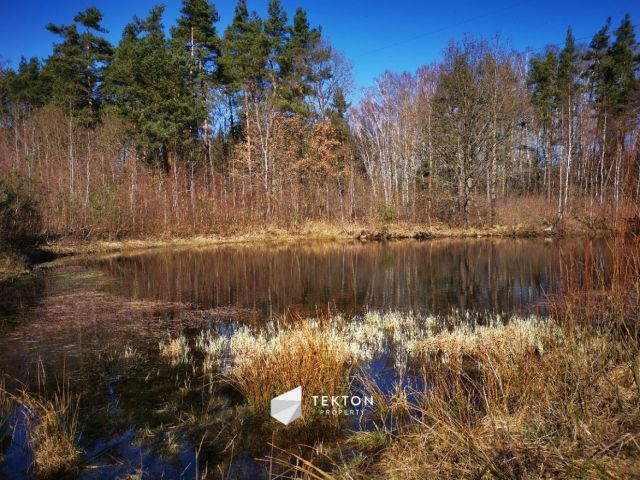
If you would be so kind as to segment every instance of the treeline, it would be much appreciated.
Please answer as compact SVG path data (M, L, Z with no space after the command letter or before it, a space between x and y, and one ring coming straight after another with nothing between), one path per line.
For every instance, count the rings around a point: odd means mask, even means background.
M146 18L133 18L115 47L106 40L100 12L93 7L77 14L70 24L46 26L59 37L46 61L22 59L16 71L4 67L0 74L0 170L5 184L22 192L41 214L41 232L53 235L121 235L163 233L179 234L221 232L270 225L290 227L310 219L341 223L397 220L485 225L518 221L517 215L537 215L536 221L556 221L570 213L591 222L640 199L640 165L638 142L640 87L640 55L631 20L627 15L613 32L609 20L586 48L577 44L569 30L564 47L551 47L535 55L511 51L499 41L469 38L448 45L442 61L405 74L385 73L354 108L346 102L352 90L349 62L322 38L320 27L312 27L304 10L298 8L291 21L278 0L269 0L266 18L249 11L245 0L238 1L233 19L224 32L217 32L218 12L208 0L184 0L179 19L166 36L162 21L163 7L154 7Z
M564 47L549 46L543 53L532 55L507 50L499 41L467 38L460 42L453 42L445 49L443 62L421 68L414 74L384 74L351 115L354 142L370 183L370 190L375 201L414 211L426 208L417 191L426 193L427 211L440 218L494 224L499 201L511 209L515 198L537 196L554 205L556 222L570 209L585 216L582 220L594 222L596 206L611 206L609 213L640 198L640 166L638 138L640 95L640 56L630 16L626 16L611 37L609 19L586 48L579 48L569 27ZM521 217L532 206L524 202Z

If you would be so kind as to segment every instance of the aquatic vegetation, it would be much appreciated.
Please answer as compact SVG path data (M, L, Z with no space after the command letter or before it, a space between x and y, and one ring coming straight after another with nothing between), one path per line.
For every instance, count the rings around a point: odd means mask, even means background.
M152 362L113 362L116 367L126 368L156 387L158 401L150 400L155 418L145 420L136 436L140 446L177 462L194 445L204 453L196 461L233 476L238 451L259 459L271 443L282 450L272 464L275 476L296 472L297 478L528 478L595 477L629 478L638 470L640 413L637 380L637 342L627 322L612 330L601 319L627 315L632 297L618 308L599 309L592 328L556 314L550 318L480 315L458 310L442 316L417 313L368 311L350 318L343 314L317 318L284 318L260 324L242 320L228 321L197 311L189 312L189 327L168 328L171 335L158 344L157 355L168 364ZM322 415L310 399L315 393L322 395L366 394L374 398L373 405L356 418ZM270 399L299 385L303 387L303 417L286 428L269 419ZM144 354L126 342L113 357L136 360ZM614 293L605 291L593 308L609 297L614 306ZM205 330L192 337L186 335L194 324ZM123 390L115 383L117 395ZM143 371L153 364L153 372ZM578 309L565 310L575 315Z
M456 318L442 319L369 313L346 328L349 338L371 353L387 342L395 343L394 355L407 354L407 364L400 367L398 380L384 391L374 378L363 373L358 375L358 386L373 396L375 406L368 417L375 427L348 437L347 442L354 451L352 455L334 455L327 459L302 459L294 452L279 464L301 478L467 479L478 478L636 478L640 469L640 349L638 345L638 311L635 307L640 283L640 264L637 246L611 277L603 275L581 290L572 285L570 295L553 300L553 316L546 319L532 317L504 319L497 316L478 320L458 311ZM364 461L361 452L375 452ZM424 381L412 384L415 374ZM594 299L593 284L600 286Z
M230 365L223 374L231 384L241 392L255 411L262 414L268 411L271 398L279 394L301 385L304 391L327 395L341 395L346 392L349 384L349 374L354 364L355 358L349 345L335 328L314 320L309 320L294 328L287 327L273 331L267 336L266 332L253 333L247 328L240 328L229 340L230 358ZM303 404L303 415L308 419L312 418L313 408L311 404L311 397L307 395Z
M79 433L78 428L79 398L72 394L68 382L63 380L53 395L49 397L45 392L33 393L24 389L18 393L10 395L14 402L21 407L20 411L24 414L27 427L27 441L34 454L34 459L32 467L37 476L47 478L69 473L76 470L82 457L82 451L78 444Z
M425 385L423 389L399 388L402 383L383 393L371 378L364 382L364 388L374 395L376 408L371 417L378 428L352 435L346 442L357 452L352 456L334 457L333 462L287 465L303 477L313 472L312 478L340 478L346 470L351 478L421 479L426 478L531 478L631 478L638 473L640 409L640 398L629 357L619 349L621 343L612 336L584 329L570 334L558 325L522 320L502 326L464 327L416 341L412 348L420 352ZM378 452L367 462L356 461L361 452Z
M532 317L526 318L513 318L507 323L489 321L489 325L478 325L466 323L462 323L433 336L423 337L415 337L407 343L407 351L413 354L437 355L443 362L459 364L466 357L493 356L494 359L501 358L509 360L515 356L525 353L535 353L543 356L545 342L557 339L562 335L561 331L553 322Z
M191 351L187 337L183 335L177 336L179 337L172 338L167 341L161 341L158 343L160 356L170 361L172 365L189 364L191 360Z
M7 280L11 280L28 271L27 260L23 255L10 251L6 251L0 248L0 282Z
M390 438L388 434L380 430L374 430L372 431L364 431L356 432L347 438L347 444L356 450L361 452L374 453L381 451L390 444Z
M406 370L408 360L417 361L436 352L450 363L475 349L480 350L490 345L495 349L503 348L505 356L510 350L543 351L541 332L548 328L544 322L534 317L512 320L505 326L502 318L497 316L484 320L482 327L468 317L451 330L445 330L443 318L395 312L384 313L372 311L348 320L339 315L320 320L311 318L292 323L268 322L258 329L240 325L225 334L214 330L201 333L195 340L195 349L203 353L202 368L205 373L219 371L223 379L239 391L257 414L266 414L271 398L300 385L306 393L303 415L310 422L316 413L310 401L311 394L328 395L342 395L350 388L351 374L354 368L380 355L389 348L393 350L398 371ZM399 383L395 388L391 409L395 415L409 415L411 408L406 389ZM186 339L179 337L161 348L161 355L179 358L189 346Z
M208 331L203 331L196 339L196 349L202 352L204 356L203 365L203 369L205 373L211 373L221 367L228 345L228 339L223 336L217 336Z
M122 355L122 358L126 360L134 360L140 357L140 354L138 350L134 347L130 346L126 346Z

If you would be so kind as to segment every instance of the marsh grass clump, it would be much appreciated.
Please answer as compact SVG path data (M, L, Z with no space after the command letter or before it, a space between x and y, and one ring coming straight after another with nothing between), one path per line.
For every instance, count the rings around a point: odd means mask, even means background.
M59 385L52 396L47 395L39 378L38 394L30 392L25 388L15 394L11 394L2 388L2 396L10 398L13 404L19 407L21 413L25 416L27 431L27 441L34 454L32 469L36 476L46 478L55 478L62 475L67 475L77 471L82 455L82 451L78 444L79 432L78 428L79 398L71 393L68 381L63 380Z
M404 371L393 387L384 391L367 375L357 379L361 388L373 396L375 407L368 418L376 426L373 430L352 435L347 441L354 454L331 458L333 462L288 465L304 478L340 478L348 471L348 478L420 479L425 478L459 479L497 478L637 478L640 467L640 391L636 372L637 351L632 344L638 339L613 328L578 326L564 318L552 318L545 321L532 317L503 322L489 321L484 325L462 321L457 325L427 336L413 335L406 349L422 382L412 386ZM367 462L353 462L364 453L369 453Z
M571 337L548 337L543 356L535 353L527 341L517 350L503 346L490 349L484 344L481 350L471 349L470 358L464 352L457 362L445 363L438 356L426 360L426 370L431 380L428 390L422 392L414 414L420 421L404 423L397 440L384 454L379 466L386 472L395 472L392 478L420 478L424 475L442 478L479 478L486 474L498 478L623 478L637 470L639 451L634 439L639 433L640 416L637 391L633 391L633 376L614 354L615 346L609 339L583 332ZM514 336L512 331L503 329L506 343Z
M418 317L411 314L406 314L398 312L390 312L384 313L376 311L367 311L364 315L345 323L341 316L340 319L344 325L344 333L351 343L356 346L360 357L366 359L371 359L383 352L386 344L390 344L397 347L403 348L406 343L414 338L429 335L435 321L433 317Z
M321 320L307 319L291 324L268 323L258 330L241 325L229 336L223 336L208 332L201 333L195 341L196 349L204 353L203 368L206 373L220 367L222 376L242 394L257 413L262 414L267 413L271 398L301 385L308 403L303 406L303 414L308 418L313 418L315 406L311 405L311 395L344 395L349 388L352 378L351 371L359 364L369 361L384 352L386 348L392 347L400 361L399 368L406 368L408 355L419 356L422 349L421 343L444 328L441 320L431 316L420 316L397 312L383 313L370 311L349 321L340 315ZM406 392L399 386L394 405L395 410L409 410ZM457 336L462 337L464 332L459 332Z
M390 442L390 437L386 432L379 430L375 430L371 431L364 431L356 432L347 438L347 444L355 450L361 452L371 454L379 452L388 446Z
M4 458L3 455L3 450L10 438L11 434L9 422L9 418L14 407L14 402L11 396L7 391L5 387L6 381L4 377L0 377L0 463L2 463Z
M559 340L562 335L561 330L550 321L543 321L535 317L511 319L508 323L493 323L489 325L476 325L465 323L456 326L450 330L446 330L436 335L414 339L408 343L407 348L410 353L416 355L425 355L451 365L455 368L459 368L463 363L474 359L478 362L482 362L483 358L494 362L499 361L509 362L523 356L536 354L540 356L544 354L545 344L553 343Z
M268 413L271 398L300 385L305 393L303 405L303 416L307 422L315 417L310 395L344 395L348 389L350 372L357 358L350 347L338 330L329 325L313 320L308 320L295 327L283 327L255 333L245 327L238 330L231 338L229 342L231 365L225 372L226 379L248 400L251 407L259 414Z
M15 252L0 248L0 282L7 280L11 280L28 271L27 260L24 255Z
M222 366L225 356L227 353L229 342L228 338L221 336L217 336L208 331L203 331L196 339L195 347L203 354L203 369L205 373L211 373L218 369Z
M161 357L170 361L171 365L175 366L183 364L189 364L191 361L191 351L187 337L184 334L166 341L159 341L159 352Z

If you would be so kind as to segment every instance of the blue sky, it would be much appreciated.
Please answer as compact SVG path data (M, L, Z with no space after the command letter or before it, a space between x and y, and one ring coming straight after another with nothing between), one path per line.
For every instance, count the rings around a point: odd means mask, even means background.
M313 25L322 25L324 35L353 62L356 86L365 87L373 84L373 79L387 69L394 71L414 70L419 66L439 59L443 48L451 38L460 38L467 32L493 37L497 31L514 49L541 48L547 44L563 42L568 24L572 26L577 39L587 42L608 16L612 16L614 29L626 11L631 14L634 25L640 25L640 0L578 1L549 0L531 1L505 0L491 2L475 1L429 1L399 0L391 1L355 0L282 0L291 18L297 6L305 8ZM50 0L16 1L0 0L0 56L16 65L22 55L44 57L48 56L54 36L45 30L46 23L68 23L77 12L89 6L97 6L104 14L104 25L110 32L107 37L114 43L118 42L124 25L135 15L145 16L152 5L163 2L148 0ZM214 1L221 17L218 27L222 31L232 18L235 0ZM172 25L180 9L180 0L164 1L166 8L164 22L166 28ZM263 15L266 10L267 0L248 0L249 8Z

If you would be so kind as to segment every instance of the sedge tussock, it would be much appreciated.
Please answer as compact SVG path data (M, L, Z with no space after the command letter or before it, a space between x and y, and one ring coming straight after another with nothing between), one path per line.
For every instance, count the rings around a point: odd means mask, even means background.
M179 337L172 338L167 341L160 341L158 345L159 347L159 352L161 357L169 360L172 365L188 364L191 360L191 351L188 340L184 335L177 336Z
M255 334L245 327L239 330L229 339L230 366L224 373L229 382L235 386L245 397L256 412L263 414L268 411L271 398L301 385L304 392L315 393L319 395L344 395L348 388L350 372L356 359L349 345L336 329L323 325L315 321L308 321L295 328L285 328L271 333L269 337L262 332ZM313 418L313 408L310 395L306 395L303 405L303 418Z
M44 478L54 478L60 475L66 475L77 471L82 455L82 451L78 444L79 434L78 426L79 404L79 398L72 393L68 381L63 380L58 386L52 396L45 394L40 386L39 393L33 393L24 388L17 393L9 393L0 384L0 397L10 399L12 405L19 406L20 412L24 415L27 432L27 442L33 453L33 463L31 467L36 476Z

